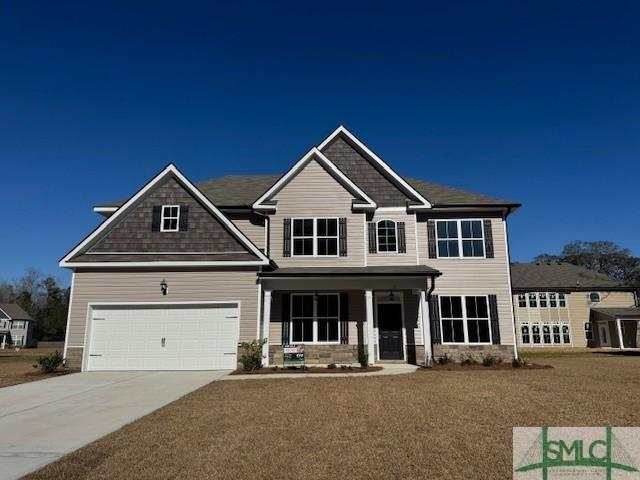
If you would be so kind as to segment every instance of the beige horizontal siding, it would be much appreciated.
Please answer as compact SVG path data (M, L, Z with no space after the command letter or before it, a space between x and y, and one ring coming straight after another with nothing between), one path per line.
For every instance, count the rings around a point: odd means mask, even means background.
M296 176L281 190L273 197L277 202L277 212L270 217L270 256L280 267L291 266L364 266L364 214L352 212L352 201L354 197L315 160L307 164L301 172ZM283 257L283 218L312 218L336 218L345 217L347 221L347 257Z
M491 218L494 252L494 258L490 259L481 258L445 259L428 259L427 218L448 219L459 219L464 217L454 214L422 215L418 215L418 235L420 263L434 268L442 272L442 276L436 279L435 295L488 295L493 294L497 296L500 331L502 344L513 345L513 312L511 306L511 293L509 283L509 265L507 255L507 247L502 217ZM475 215L467 215L466 218L488 218L480 213Z
M587 347L587 342L584 331L584 323L590 320L590 307L634 307L635 299L633 292L600 291L601 302L592 305L589 300L589 292L572 292L567 295L567 308L519 308L518 303L518 298L517 294L513 296L516 318L518 343L520 345L519 322L539 322L568 321L570 326L572 347ZM594 336L596 326L594 324Z
M264 249L265 245L265 225L264 218L257 214L247 213L237 214L227 213L226 215L244 235L248 237L259 249Z
M73 297L70 309L70 321L68 337L68 346L83 346L89 304L94 303L173 302L173 303L199 301L240 301L240 341L255 339L257 330L257 288L255 271L195 271L187 272L165 271L144 271L132 272L102 271L100 272L76 272L73 281ZM162 296L160 289L160 282L165 279L169 287L168 295Z
M366 245L367 259L367 265L375 266L412 265L418 264L417 250L422 246L416 243L416 218L414 214L408 214L405 212L385 212L376 211L372 218L367 220L376 223L381 220L392 220L396 222L405 222L406 253L388 253L388 252L372 254L368 253L368 236Z

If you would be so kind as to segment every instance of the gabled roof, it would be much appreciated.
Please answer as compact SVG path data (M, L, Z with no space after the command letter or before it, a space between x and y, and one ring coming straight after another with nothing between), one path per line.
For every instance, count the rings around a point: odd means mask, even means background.
M143 187L120 207L116 212L103 222L89 235L65 256L60 262L60 267L82 267L107 266L111 267L150 266L192 266L245 265L269 265L269 259L204 195L172 164L169 164ZM115 259L111 262L107 255L100 255L100 260L88 261L86 255L86 249L104 234L135 205L149 193L154 186L171 175L224 226L223 227L244 246L252 257L251 259L225 259L215 256L216 260L200 259L196 260L192 257L184 258L165 258L161 260L150 255L141 255L138 261L119 260Z
M592 290L632 290L634 289L620 281L582 267L566 263L527 263L523 264L511 264L512 289L519 291L536 291L559 290L571 291Z
M418 191L431 200L433 208L442 207L454 207L475 206L488 207L492 206L517 208L521 204L505 200L499 199L477 193L470 192L447 186L412 178L405 179Z
M301 172L308 163L314 160L321 164L329 174L333 177L358 199L354 205L363 208L376 208L376 203L349 178L342 172L318 149L314 147L306 154L286 173L276 182L253 204L253 208L260 210L272 210L277 207L269 201L296 176Z
M13 303L0 303L0 310L5 313L8 318L12 320L26 320L33 321L32 317L26 312L17 304Z
M613 319L621 318L622 319L627 318L640 319L640 307L611 307L607 308L603 307L591 307L591 310L597 312Z

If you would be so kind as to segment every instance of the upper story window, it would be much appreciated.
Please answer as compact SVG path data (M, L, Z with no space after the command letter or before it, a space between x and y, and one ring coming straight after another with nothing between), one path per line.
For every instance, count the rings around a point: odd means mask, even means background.
M292 230L293 252L294 256L338 256L338 218L313 218L311 219L292 219L293 226Z
M525 294L518 294L518 304L519 308L526 308L527 306L527 299Z
M18 320L12 322L12 328L19 329L24 329L26 325L26 323L27 322Z
M485 256L483 224L482 220L438 220L436 224L437 250L439 258L480 258Z
M464 297L454 296L442 296L440 300L442 343L491 343L490 323L489 318L487 297L483 296L468 296Z
M565 293L549 292L531 292L527 294L529 300L528 304L529 308L567 308L567 298ZM519 302L518 303L519 307L527 307L526 302L521 301L526 297L521 293L518 297Z
M397 235L396 222L392 220L380 220L377 224L377 238L378 252L398 252L397 243Z
M176 205L163 205L161 212L161 232L175 232L179 231L180 206Z

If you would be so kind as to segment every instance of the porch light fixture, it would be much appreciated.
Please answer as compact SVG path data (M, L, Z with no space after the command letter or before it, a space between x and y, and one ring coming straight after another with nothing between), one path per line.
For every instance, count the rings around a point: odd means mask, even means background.
M390 291L389 293L388 300L391 301L395 301L395 296L393 292L394 291Z
M168 284L167 284L165 279L163 278L160 284L162 295L167 295L168 291Z

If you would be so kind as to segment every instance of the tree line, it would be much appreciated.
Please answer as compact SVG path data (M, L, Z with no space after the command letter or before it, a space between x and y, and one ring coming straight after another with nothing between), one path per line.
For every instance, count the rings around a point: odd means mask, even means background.
M12 281L0 280L0 303L16 303L26 311L36 322L35 339L45 341L53 341L64 340L69 302L70 288L62 288L54 277L46 276L36 269L29 269L23 276Z

